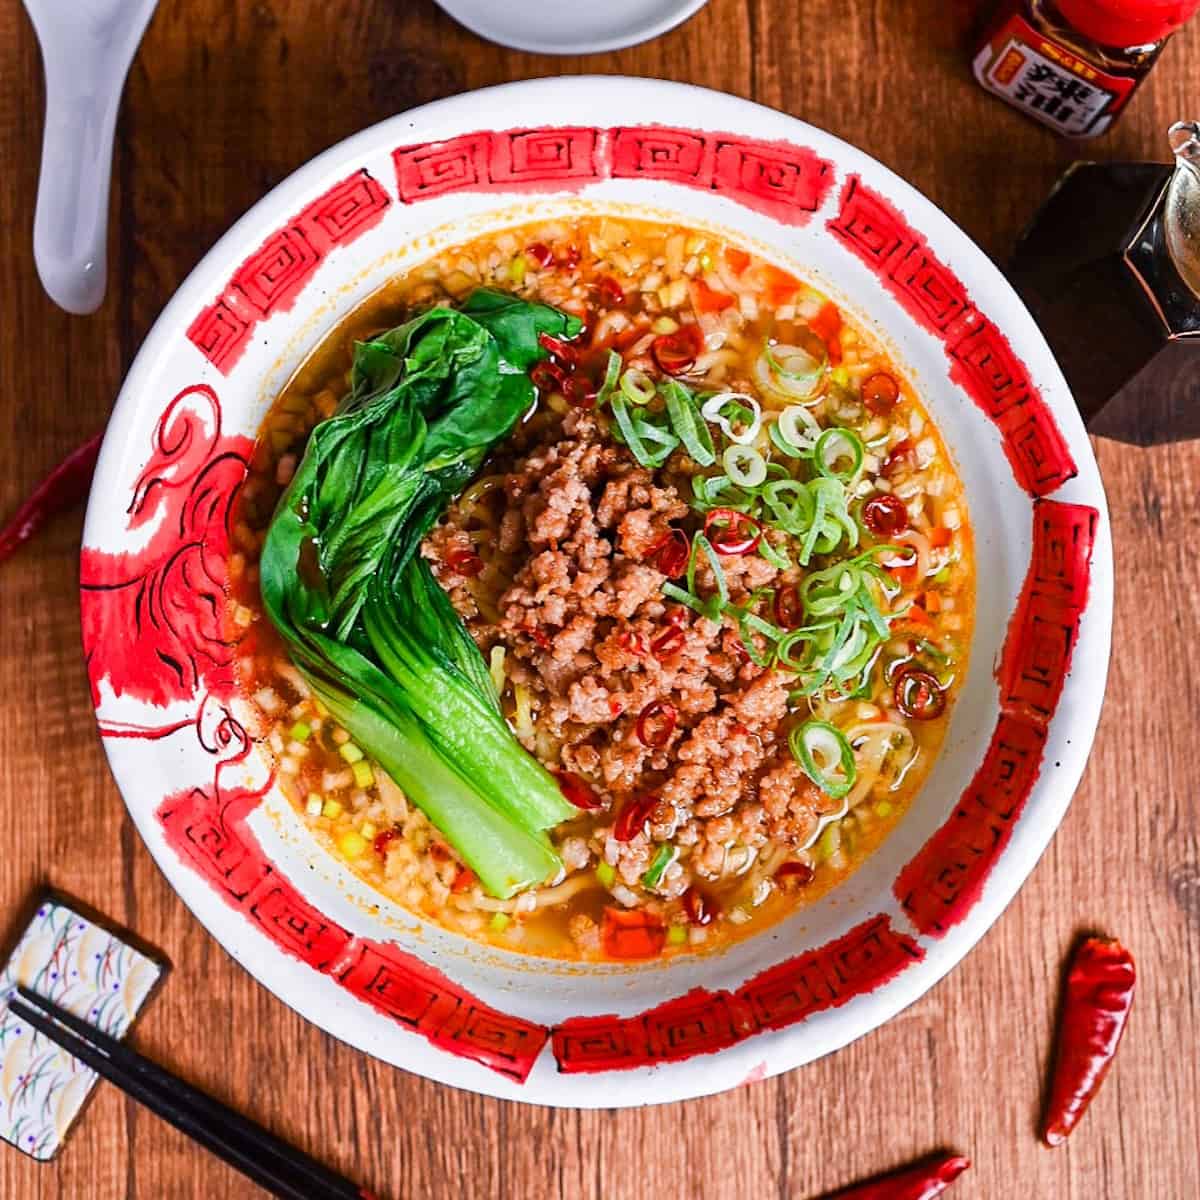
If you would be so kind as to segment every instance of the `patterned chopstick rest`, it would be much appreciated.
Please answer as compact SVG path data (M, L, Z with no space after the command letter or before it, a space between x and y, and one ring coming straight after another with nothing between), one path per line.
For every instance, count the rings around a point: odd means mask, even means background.
M8 1001L18 983L32 989L113 1036L122 1038L168 969L166 963L132 946L95 920L78 912L59 896L44 896L10 956L0 969L0 1137L39 1161L48 1161L56 1155L99 1077L9 1011Z

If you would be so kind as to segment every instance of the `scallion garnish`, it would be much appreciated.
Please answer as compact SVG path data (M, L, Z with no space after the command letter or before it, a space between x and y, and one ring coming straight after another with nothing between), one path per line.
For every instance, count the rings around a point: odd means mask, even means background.
M716 459L712 437L690 391L676 380L665 381L661 388L672 427L690 456L701 466L711 466Z
M688 590L692 595L696 596L695 577L697 561L700 553L704 553L713 572L717 588L717 596L708 598L708 610L704 614L714 620L719 620L720 613L728 601L728 589L724 573L716 553L708 539L703 533L697 533L693 539L686 575Z
M597 409L608 401L619 381L622 368L622 358L616 351L609 351L604 378L596 394L595 403Z
M792 730L789 736L789 745L796 760L812 782L832 799L842 799L852 790L857 778L857 771L853 752L845 736L834 726L826 721L810 720Z
M642 885L651 891L659 885L665 872L677 855L676 847L669 843L663 843L659 847L649 867L642 877Z
M620 381L620 389L622 393L631 403L642 406L648 404L656 394L656 386L654 380L645 372L637 368L629 368L622 375Z
M759 451L750 446L744 446L736 443L726 448L722 456L722 463L729 478L735 485L747 490L759 487L767 480L766 462Z
M847 483L855 481L863 464L865 453L862 439L852 430L841 427L831 427L823 431L817 439L814 448L814 465L821 475ZM838 469L837 463L848 458L850 462L849 468Z
M748 394L735 392L724 392L710 397L703 403L701 411L704 418L717 424L730 441L740 445L749 445L754 442L761 427L761 409L757 400ZM735 428L733 421L739 422L740 428Z

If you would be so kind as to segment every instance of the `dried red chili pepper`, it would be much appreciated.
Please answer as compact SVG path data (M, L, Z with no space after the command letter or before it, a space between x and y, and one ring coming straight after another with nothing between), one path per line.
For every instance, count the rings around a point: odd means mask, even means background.
M687 536L682 530L671 528L651 546L647 554L647 559L653 559L657 569L669 578L676 578L684 573L690 553L690 546Z
M612 276L604 275L597 280L596 287L600 301L611 307L622 305L625 300L625 292Z
M567 374L557 364L547 361L540 361L530 369L530 379L536 389L542 393L549 393L561 389Z
M579 351L577 347L566 341L543 331L538 333L538 343L548 353L555 358L566 364L573 365L579 361Z
M908 527L908 512L903 500L891 493L882 493L867 501L862 510L863 522L871 532L881 537L888 538L904 532Z
M682 628L673 625L651 642L651 650L656 658L663 660L678 652L682 647L686 639Z
M442 843L436 840L431 842L428 847L428 854L434 861L439 863L449 861L452 856L448 848Z
M666 619L668 624L672 626L686 627L689 620L689 610L681 605L674 605L669 608L666 613Z
M646 706L639 715L635 728L638 739L649 748L660 749L666 746L676 726L678 715L676 708L672 704L659 700L655 700Z
M386 858L387 849L391 842L402 836L402 830L398 827L391 827L378 833L373 841L374 852L381 857Z
M865 1181L828 1195L825 1200L932 1200L943 1193L971 1164L966 1157L947 1155Z
M719 915L720 909L718 903L694 886L688 888L681 899L686 915L691 923L700 926L707 926Z
M718 554L730 556L741 556L752 552L759 544L763 535L762 525L756 519L747 514L729 508L714 508L705 517L704 534Z
M456 875L451 885L451 892L458 894L464 893L474 886L477 878L473 870L466 866L462 866Z
M659 368L668 374L677 375L685 373L693 367L703 347L703 343L696 326L682 326L677 332L656 337L651 346L651 352Z
M569 803L582 811L592 811L600 808L603 804L594 789L580 775L567 771L559 771L555 773L560 790Z
M644 795L629 800L622 809L614 825L613 836L619 842L629 842L642 831L652 812L659 802L658 796Z
M576 375L568 375L562 382L561 390L565 399L572 407L587 409L594 407L596 397L585 379Z
M603 923L603 940L605 952L612 959L640 959L653 957L661 952L665 939L665 926L660 919L643 910L623 910L609 907L604 910Z
M645 657L649 652L650 648L648 640L642 633L626 630L617 636L617 644L629 653L639 657Z
M878 372L865 379L860 390L864 403L869 410L878 415L887 415L897 403L899 396L899 387L894 377L885 372Z
M1075 1128L1104 1080L1124 1032L1134 996L1137 973L1131 953L1115 940L1089 936L1080 942L1072 957L1063 997L1055 1065L1042 1130L1043 1140L1051 1147L1061 1144Z
M4 527L0 529L0 562L4 561L29 540L54 516L73 508L87 497L103 435L98 434L73 452L49 473L19 507Z
M789 889L800 889L811 883L815 876L815 871L810 864L795 860L790 860L781 864L774 873L774 879L780 887Z
M892 448L882 464L881 473L888 478L902 463L911 462L914 451L913 444L909 438L903 438Z
M525 254L536 262L543 269L548 267L553 263L554 259L551 249L544 243L536 242L529 245L525 250Z
M936 677L929 672L917 667L906 667L896 676L893 686L893 694L897 707L906 717L917 720L931 720L941 715L945 708L946 701L945 692Z
M796 628L802 623L803 615L803 607L797 586L793 584L785 584L777 590L774 597L773 606L776 623L786 629Z
M469 578L477 577L483 569L484 563L480 556L472 550L458 549L449 553L446 557L446 565L459 574Z

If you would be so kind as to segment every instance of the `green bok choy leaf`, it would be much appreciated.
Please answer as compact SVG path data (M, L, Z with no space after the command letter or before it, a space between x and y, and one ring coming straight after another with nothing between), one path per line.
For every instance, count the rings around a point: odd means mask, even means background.
M545 832L574 813L553 778L515 739L503 716L485 661L418 551L422 537L479 468L491 447L508 433L536 400L528 369L545 355L537 336L575 337L581 323L566 313L500 293L479 289L458 309L436 308L355 348L351 390L334 415L314 428L304 456L268 530L260 566L262 596L269 616L286 641L293 660L330 712L429 817L493 896L505 897L554 875L562 867Z

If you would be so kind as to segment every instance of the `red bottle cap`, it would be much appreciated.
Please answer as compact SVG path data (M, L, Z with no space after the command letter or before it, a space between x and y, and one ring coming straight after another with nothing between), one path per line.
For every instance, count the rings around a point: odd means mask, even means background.
M1146 45L1162 40L1180 28L1200 7L1200 0L1057 0L1057 7L1065 20L1083 35L1104 46L1121 48Z

